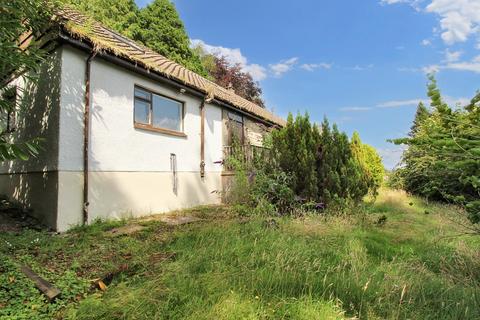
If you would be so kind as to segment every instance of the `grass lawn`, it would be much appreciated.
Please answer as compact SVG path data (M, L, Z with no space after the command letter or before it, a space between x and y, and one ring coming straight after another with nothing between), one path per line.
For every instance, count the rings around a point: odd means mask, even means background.
M416 198L411 198L400 192L384 190L375 204L367 205L356 214L343 217L308 216L303 218L278 218L276 224L265 223L265 218L234 218L229 216L225 207L201 208L181 213L201 217L202 221L186 225L170 226L157 220L137 220L103 223L77 229L63 235L50 235L44 232L26 231L19 234L8 233L0 234L0 319L49 319L54 318L81 319L352 319L480 319L480 236L458 236L465 230L447 217L459 215L456 208L437 205L429 205ZM62 290L62 297L50 304L18 270L18 266L25 263ZM125 235L108 231L125 225L142 226L141 230ZM92 286L92 280L103 278L109 287L104 292ZM386 218L385 224L377 223L384 214Z

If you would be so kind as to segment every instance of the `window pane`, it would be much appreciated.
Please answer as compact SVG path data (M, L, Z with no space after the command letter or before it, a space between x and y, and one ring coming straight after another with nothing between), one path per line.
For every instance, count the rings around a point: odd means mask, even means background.
M149 124L149 114L150 104L141 100L135 99L134 113L135 115L135 122L140 123Z
M143 99L151 101L150 93L146 91L139 88L135 88L135 97L143 98Z
M182 131L182 104L178 102L159 96L153 94L153 109L152 126L162 128L178 131Z
M243 123L243 117L241 115L234 113L230 112L228 113L229 119L230 119L240 123Z
M229 126L229 136L228 134L229 142L228 140L229 145L238 144L244 145L244 131L243 124L234 121L230 121Z
M0 131L14 132L16 126L16 122L17 86L12 86L4 89L1 93L1 97L4 101L6 107L4 112L0 112L1 117L0 122Z

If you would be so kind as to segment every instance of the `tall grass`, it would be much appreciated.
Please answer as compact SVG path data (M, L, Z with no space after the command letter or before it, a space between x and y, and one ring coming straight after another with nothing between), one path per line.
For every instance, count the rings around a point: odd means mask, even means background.
M73 310L69 315L74 319L340 319L356 317L364 319L480 319L480 261L478 253L479 242L472 238L443 238L445 234L454 233L456 228L444 224L441 212L424 213L426 204L402 194L382 194L378 202L368 208L368 221L374 222L378 216L385 214L388 220L384 226L378 226L373 223L360 223L354 218L330 218L308 217L303 220L284 218L279 221L279 229L266 228L259 217L249 221L227 221L182 227L162 249L176 253L177 260L160 265L147 276L126 281L113 288L103 296L93 296L80 303L78 310Z

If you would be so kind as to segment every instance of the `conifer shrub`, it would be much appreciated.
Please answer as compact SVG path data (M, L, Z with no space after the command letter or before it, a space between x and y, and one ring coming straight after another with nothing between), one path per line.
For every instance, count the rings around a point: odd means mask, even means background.
M234 152L227 161L229 167L234 167L236 172L229 197L231 203L235 204L241 215L249 214L264 215L299 215L309 212L323 212L328 208L328 212L343 212L361 202L368 193L375 197L383 181L384 170L381 159L374 148L362 143L358 133L354 133L351 140L335 125L331 126L326 118L320 126L310 122L308 114L295 117L289 114L286 127L275 130L263 140L267 150L249 162L245 161L245 156L241 154L242 149L233 147ZM247 206L251 209L250 213L246 213Z

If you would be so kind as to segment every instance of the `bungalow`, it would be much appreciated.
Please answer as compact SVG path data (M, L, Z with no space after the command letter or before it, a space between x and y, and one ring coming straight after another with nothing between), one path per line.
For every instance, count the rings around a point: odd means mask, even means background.
M15 126L14 139L22 140L39 136L43 138L43 150L39 156L24 162L16 161L0 165L0 193L8 196L27 208L46 225L59 231L100 218L110 219L159 213L206 204L216 204L222 202L218 191L224 188L228 174L221 163L235 135L248 148L262 145L262 135L271 128L286 123L281 118L151 50L107 28L72 9L64 9L58 14L52 27L36 40L43 42L49 53L37 81L13 79L10 84L17 88L16 103L26 105L10 124Z

